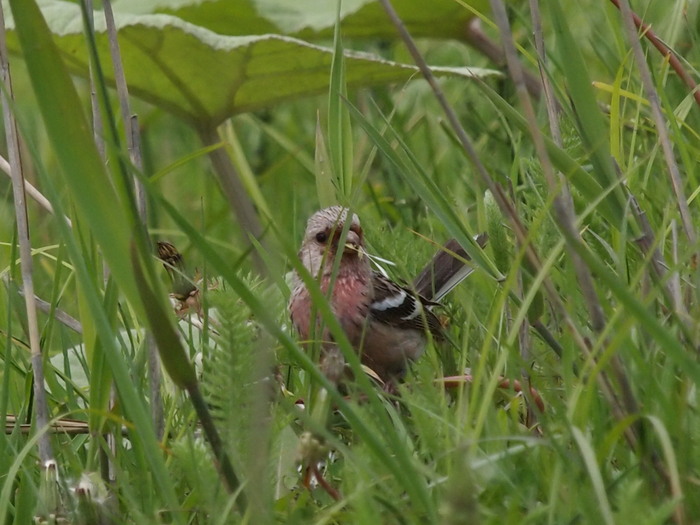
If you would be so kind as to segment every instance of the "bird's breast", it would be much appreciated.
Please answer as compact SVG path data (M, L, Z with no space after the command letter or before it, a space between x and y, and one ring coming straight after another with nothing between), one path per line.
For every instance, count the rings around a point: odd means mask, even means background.
M365 321L369 313L369 308L372 298L371 280L360 275L345 275L342 271L333 284L332 293L328 294L331 282L330 276L324 276L320 281L320 287L325 296L330 296L330 305L333 315L337 318L351 343L356 346L361 340ZM313 309L312 299L306 287L300 286L293 291L289 306L292 321L302 340L308 340L311 336L311 313ZM316 332L317 336L321 336L325 340L332 340L325 329L322 333ZM320 324L320 316L316 316L316 323Z
M365 321L368 315L371 301L371 288L369 279L361 276L348 276L340 275L334 284L331 305L333 311L347 335L353 345L357 345L361 339Z

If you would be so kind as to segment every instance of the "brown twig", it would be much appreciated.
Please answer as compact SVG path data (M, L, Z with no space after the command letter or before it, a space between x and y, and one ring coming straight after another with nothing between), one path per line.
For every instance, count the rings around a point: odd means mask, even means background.
M311 484L314 478L318 482L319 486L326 492L336 501L340 501L342 497L339 491L334 487L325 479L315 463L313 463L307 466L303 481L303 485L309 490L311 490Z
M51 423L49 428L51 433L56 433L72 435L89 434L90 430L87 422L73 419L62 418ZM31 430L31 424L26 424L18 423L16 416L12 414L6 414L5 434L12 434L18 426L22 434L28 434Z
M455 389L465 384L472 382L472 376L469 374L463 374L465 375L451 376L440 378L438 381L443 384L446 389ZM520 381L516 379L512 380L501 376L498 383L499 388L507 390L512 390L517 393L526 393ZM540 413L545 413L546 406L540 394L534 387L530 386L527 390L532 398Z

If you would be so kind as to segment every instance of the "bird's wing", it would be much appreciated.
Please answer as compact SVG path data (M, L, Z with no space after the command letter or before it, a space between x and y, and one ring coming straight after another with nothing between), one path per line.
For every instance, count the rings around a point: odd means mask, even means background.
M426 300L408 289L397 284L378 272L373 272L373 282L374 296L370 308L372 317L378 321L396 327L423 331L427 329L435 336L441 336L442 329L439 318L426 307L438 304Z

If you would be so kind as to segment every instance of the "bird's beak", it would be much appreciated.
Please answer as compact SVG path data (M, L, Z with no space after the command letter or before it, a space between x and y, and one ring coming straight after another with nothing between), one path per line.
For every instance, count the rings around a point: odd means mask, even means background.
M353 253L357 254L360 259L363 255L363 250L361 246L361 241L359 236L356 232L352 231L348 231L344 247L344 251L346 254Z

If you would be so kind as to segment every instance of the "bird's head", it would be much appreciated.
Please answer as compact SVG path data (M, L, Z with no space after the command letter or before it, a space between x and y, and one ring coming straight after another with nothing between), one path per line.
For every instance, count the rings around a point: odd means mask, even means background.
M332 206L316 212L308 220L300 255L302 260L313 275L317 273L322 260L332 261L339 255L348 260L362 259L364 255L364 242L363 233L358 216L354 213L350 218L348 209L340 206ZM351 221L347 229L347 233L341 247L341 239L347 220Z

